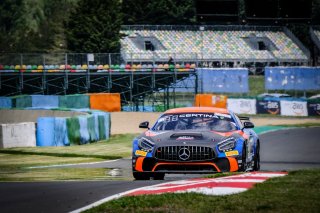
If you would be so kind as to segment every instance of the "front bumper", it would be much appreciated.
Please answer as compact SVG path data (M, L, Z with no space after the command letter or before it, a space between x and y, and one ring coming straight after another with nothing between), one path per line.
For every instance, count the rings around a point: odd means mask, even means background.
M208 173L227 172L231 172L238 171L239 167L237 159L233 157L219 158L209 161L190 161L186 162L178 161L164 161L149 157L132 157L132 168L133 172L138 172L155 173L159 172L164 173L192 173L203 174Z

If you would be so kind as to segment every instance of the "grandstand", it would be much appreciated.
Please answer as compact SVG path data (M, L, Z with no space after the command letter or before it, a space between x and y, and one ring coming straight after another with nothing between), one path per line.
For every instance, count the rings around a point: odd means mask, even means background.
M310 58L310 53L296 37L285 27L276 27L272 26L268 27L254 26L223 26L205 25L203 26L123 26L122 33L126 35L121 41L121 50L122 58L128 62L148 62L157 63L166 61L172 55L176 61L190 61L197 62L198 66L202 66L203 62L208 62L213 66L221 64L225 62L230 62L232 67L245 66L245 62L261 62L267 65L274 63L281 65L287 63L291 63L294 65L307 65Z

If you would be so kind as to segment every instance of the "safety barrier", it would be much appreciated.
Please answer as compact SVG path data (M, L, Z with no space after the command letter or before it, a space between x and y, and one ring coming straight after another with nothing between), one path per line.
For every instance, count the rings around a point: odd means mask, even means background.
M53 95L28 95L9 97L0 97L0 108L8 108L47 109L82 109L89 109L100 110L108 112L121 111L121 102L119 93L96 93L92 94L87 94L67 95L63 96Z
M13 105L14 108L37 108L46 109L57 108L59 107L59 103L58 96L54 95L27 95L23 96L18 96L12 97Z
M35 123L31 122L23 122L25 123L5 124L0 124L0 148L23 147L33 147L36 145L35 130Z
M12 108L12 99L8 97L0 97L0 108Z
M86 95L67 95L65 96L59 96L59 107L62 108L71 108L84 109L89 108L89 97Z
M226 108L227 106L227 96L223 95L207 94L197 94L195 100L195 106L213 107Z
M268 90L298 90L302 91L311 90L320 90L320 67L265 67L265 88Z
M93 109L111 112L121 111L121 107L120 94L118 93L90 93L92 94L88 94L90 98L90 108Z
M236 113L241 114L267 114L289 116L320 116L320 99L291 98L271 98L273 99L268 98L260 99L262 98L254 99L235 99L231 98L227 100L228 105L228 109Z
M92 111L90 115L85 116L71 117L66 118L48 117L42 117L38 118L37 123L37 146L60 146L79 145L107 139L110 137L110 114L108 113L96 111Z

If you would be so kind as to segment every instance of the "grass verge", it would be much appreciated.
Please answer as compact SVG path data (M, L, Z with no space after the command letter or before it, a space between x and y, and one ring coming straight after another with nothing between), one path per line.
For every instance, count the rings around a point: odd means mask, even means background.
M313 170L293 171L287 176L279 178L273 178L263 183L255 185L254 188L243 193L225 196L208 196L194 193L178 194L148 195L122 198L105 203L95 208L91 209L85 212L175 212L184 212L188 213L199 212L291 212L318 212L320 207L320 182L318 181L320 177L320 169Z
M92 180L101 179L111 179L106 173L107 169L76 168L59 168L25 169L28 167L43 166L65 164L70 164L96 162L106 160L127 157L131 155L131 149L132 139L136 136L133 134L127 134L125 135L117 135L113 136L108 140L95 143L78 146L62 147L36 147L16 148L0 149L0 181L24 181L73 180L81 180L88 179Z
M76 157L89 158L110 159L115 159L125 157L129 157L131 154L131 146L133 138L137 135L134 134L123 134L117 135L112 136L109 140L78 146L51 147L36 147L14 148L0 149L0 153L22 155L37 155L57 157L63 157L72 158Z

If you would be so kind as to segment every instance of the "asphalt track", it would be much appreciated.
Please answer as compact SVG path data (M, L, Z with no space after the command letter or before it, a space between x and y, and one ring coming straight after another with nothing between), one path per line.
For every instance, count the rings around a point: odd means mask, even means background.
M164 181L88 181L84 182L76 181L66 181L62 182L14 183L10 182L6 183L4 182L0 183L0 208L2 213L10 212L68 212L80 208L103 198L132 189L160 183ZM277 171L302 169L311 168L320 168L320 127L310 128L287 129L260 135L261 143L261 170ZM119 168L123 175L128 175L128 171L130 167L130 159L126 159L107 163L85 165L81 165L78 167L100 167ZM177 180L189 178L194 176L186 175L167 175L165 181Z

